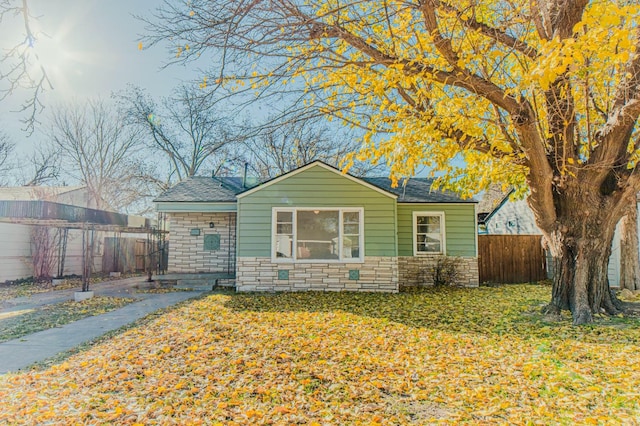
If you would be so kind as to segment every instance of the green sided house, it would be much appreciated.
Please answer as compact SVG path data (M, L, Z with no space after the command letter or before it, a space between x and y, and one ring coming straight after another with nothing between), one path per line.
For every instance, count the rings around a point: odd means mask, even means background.
M347 175L321 161L317 161L260 184L247 185L243 178L223 177L195 177L178 184L155 200L158 211L166 214L169 220L170 242L168 272L176 274L215 274L234 276L237 291L263 291L342 290L396 292L400 287L430 284L430 274L426 272L442 255L458 257L460 261L460 285L478 286L477 239L475 201L461 199L452 193L431 190L431 180L415 178L393 189L387 177L359 178Z

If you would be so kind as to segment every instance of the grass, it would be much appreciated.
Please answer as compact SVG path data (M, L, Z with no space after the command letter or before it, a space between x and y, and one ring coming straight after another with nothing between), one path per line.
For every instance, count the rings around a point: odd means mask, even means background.
M559 321L548 321L538 313L551 294L548 286L518 285L475 289L434 289L398 294L333 293L213 294L168 310L72 356L52 367L0 377L1 423L18 424L88 423L93 424L367 424L634 424L640 416L640 321L634 317L598 318L596 324L574 328L568 315Z
M28 297L37 294L80 287L79 280L73 279L65 279L60 285L54 286L48 282L42 282L24 281L16 283L8 283L0 284L0 302L2 302L21 297Z
M0 342L16 339L36 332L64 325L86 317L102 314L120 308L133 301L133 299L127 298L101 297L96 297L80 302L71 301L44 306L36 309L29 309L16 312L8 312L0 315Z
M2 302L20 297L28 297L37 294L61 290L74 289L80 289L82 286L81 278L77 277L67 277L59 284L55 286L50 282L35 282L31 280L21 280L17 282L8 282L0 284L0 302ZM95 285L104 282L136 276L136 274L124 274L120 277L110 277L107 275L97 274L91 278L90 285Z

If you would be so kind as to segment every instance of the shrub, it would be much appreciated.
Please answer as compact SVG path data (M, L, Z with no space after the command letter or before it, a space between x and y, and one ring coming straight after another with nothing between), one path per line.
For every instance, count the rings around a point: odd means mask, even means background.
M453 257L443 256L438 258L434 266L432 266L430 270L434 286L438 287L441 286L450 286L457 285L458 278L460 274L460 259Z

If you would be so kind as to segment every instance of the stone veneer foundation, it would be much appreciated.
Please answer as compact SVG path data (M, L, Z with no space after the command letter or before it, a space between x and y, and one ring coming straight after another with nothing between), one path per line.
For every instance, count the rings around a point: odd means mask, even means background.
M168 267L168 273L198 273L215 272L234 273L235 267L236 213L169 213L170 233ZM215 250L205 250L204 243L204 236L209 234L216 234L220 236L220 248ZM199 235L191 235L192 230L199 230ZM214 226L209 228L212 221Z
M403 256L398 258L399 283L401 288L406 287L416 287L429 286L433 285L433 279L431 273L432 268L436 265L437 259L441 256ZM479 286L479 281L478 260L474 257L455 257L460 261L459 270L459 276L456 284L471 287L475 287Z
M241 257L237 259L236 290L244 292L251 291L351 291L384 292L398 292L398 278L397 259L390 257L366 257L364 263L275 263L269 258ZM284 279L287 274L288 278Z

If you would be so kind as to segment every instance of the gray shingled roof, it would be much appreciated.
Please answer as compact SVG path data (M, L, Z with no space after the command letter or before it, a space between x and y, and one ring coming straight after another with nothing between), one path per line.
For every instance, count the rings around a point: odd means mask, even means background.
M491 184L487 190L482 194L479 202L477 208L477 213L487 215L494 211L498 206L502 204L509 195L513 192L513 188L507 188L507 190L503 190L501 184Z
M431 188L433 180L426 178L412 178L407 181L405 186L401 180L398 186L393 188L390 178L385 177L364 177L363 180L386 191L398 195L397 202L412 203L474 203L478 201L471 199L463 199L454 193L450 191L435 190Z
M236 202L236 195L256 185L255 179L249 180L250 184L243 188L241 177L193 177L176 184L153 201L160 202ZM474 199L463 199L449 191L431 190L433 180L424 178L412 178L403 186L401 181L398 187L392 189L389 177L366 177L362 180L383 190L398 196L397 201L409 203L475 203Z
M256 184L255 179L249 180L251 184L243 188L241 177L209 177L195 176L180 182L166 191L153 201L158 202L236 202L236 194L237 194Z

